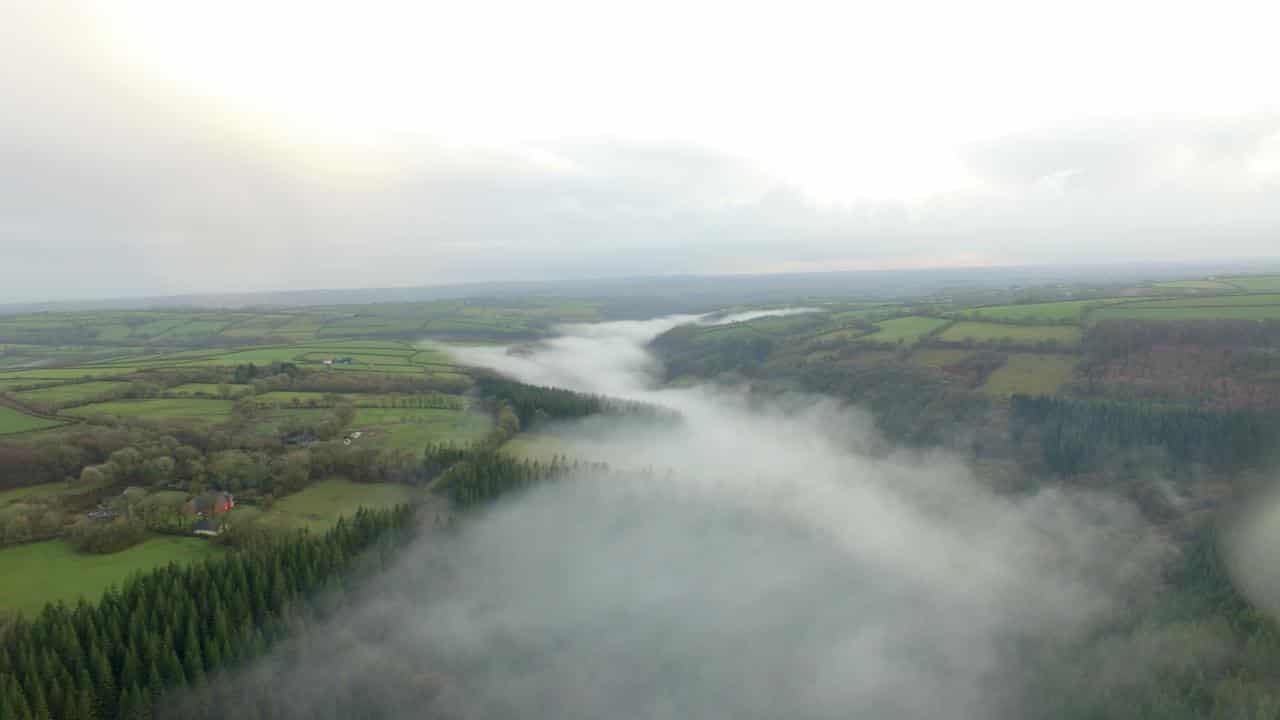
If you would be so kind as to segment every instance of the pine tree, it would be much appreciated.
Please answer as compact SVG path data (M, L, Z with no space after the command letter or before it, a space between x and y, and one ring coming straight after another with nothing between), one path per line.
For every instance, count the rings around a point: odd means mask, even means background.
M30 715L33 720L48 720L52 717L45 693L41 683L37 680L32 680L31 687L27 693L30 698Z
M96 710L94 694L90 688L79 688L76 692L76 697L74 718L77 720L96 720L99 716Z
M413 524L411 509L386 512L361 511L321 537L303 536L247 549L205 563L183 567L171 565L132 579L122 587L108 591L95 606L82 601L73 609L51 604L33 623L17 622L0 633L0 718L25 720L50 717L93 720L150 717L155 702L167 688L202 686L206 675L265 652L273 642L289 632L300 633L317 615L311 600L319 590L353 577L354 558L369 551L377 556L409 536L399 531Z
M92 677L92 684L96 697L95 710L98 716L107 720L115 716L113 710L118 700L115 678L113 672L105 654L99 647L91 661Z

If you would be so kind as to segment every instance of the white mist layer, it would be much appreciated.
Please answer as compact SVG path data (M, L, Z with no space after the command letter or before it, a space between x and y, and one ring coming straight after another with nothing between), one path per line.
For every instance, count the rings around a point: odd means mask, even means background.
M1147 577L1155 551L1129 506L1095 495L1049 492L1015 499L994 495L949 455L901 453L875 459L862 450L878 443L868 417L827 398L791 396L763 409L738 394L706 387L666 389L653 385L658 366L644 345L657 334L693 316L647 321L568 326L562 336L527 354L482 347L456 351L461 361L492 368L526 382L620 396L678 409L685 419L662 426L640 420L598 418L559 429L598 458L622 467L657 467L651 477L586 476L539 486L464 522L457 534L428 538L370 592L368 601L329 632L311 633L313 646L278 686L302 712L323 705L326 689L361 683L391 717L536 718L980 718L1017 714L1017 669L1009 666L1008 648L1018 639L1069 637L1105 615L1111 602ZM413 672L420 694L406 696L390 670Z
M825 311L819 308L807 307L748 311L728 314L721 316L703 317L699 322L703 324L716 325L743 322L766 317L786 317L795 315L816 313Z
M1253 500L1226 535L1226 556L1232 578L1245 595L1259 608L1280 622L1280 569L1275 560L1276 548L1280 546L1280 492L1273 490Z

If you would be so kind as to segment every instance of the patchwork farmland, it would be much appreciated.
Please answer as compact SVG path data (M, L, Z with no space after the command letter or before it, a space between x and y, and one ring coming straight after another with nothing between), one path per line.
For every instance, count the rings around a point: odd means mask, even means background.
M171 534L196 522L189 508L211 487L235 494L237 502L217 524L233 533L322 530L356 509L422 500L411 480L425 448L486 442L495 437L497 404L476 392L475 370L458 365L448 350L452 343L518 345L550 337L558 323L607 319L606 303L552 300L456 301L236 311L154 310L0 315L0 462L10 462L0 492L0 562L49 573L44 585L0 594L0 610L31 612L47 600L74 599L63 579L85 572L79 592L91 595L125 574L171 560L193 561L217 550L206 541ZM1003 297L968 303L954 299L822 303L812 312L719 325L679 327L657 347L672 377L727 373L738 379L782 377L787 390L885 384L922 392L948 387L966 402L1006 403L1011 395L1159 393L1163 402L1280 402L1280 372L1264 354L1247 357L1249 368L1174 348L1114 361L1096 356L1112 322L1274 321L1280 318L1280 276L1197 278L1028 302ZM85 555L100 527L85 518L92 511L100 518L147 517L147 530L117 551ZM547 428L509 438L506 453L547 461L573 448ZM1130 373L1133 362L1147 363L1162 386L1132 387Z

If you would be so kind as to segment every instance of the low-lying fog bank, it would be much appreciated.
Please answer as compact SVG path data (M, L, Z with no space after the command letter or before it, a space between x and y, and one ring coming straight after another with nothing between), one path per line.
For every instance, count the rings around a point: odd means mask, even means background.
M654 403L679 410L683 423L591 419L592 459L656 472L574 478L533 488L465 521L457 532L426 538L339 623L279 652L255 673L277 673L278 690L300 717L325 714L334 691L357 694L392 717L543 718L982 718L1018 715L1020 699L1009 652L1020 642L1072 636L1104 618L1113 603L1152 581L1161 549L1128 505L1100 495L1054 491L1014 498L994 495L950 455L905 452L873 457L864 450L878 443L868 417L831 399L793 396L764 409L733 392L706 386L675 389L655 387L658 367L644 346L656 334L696 316L566 327L562 336L524 354L483 347L456 350L460 361L492 368L520 380Z

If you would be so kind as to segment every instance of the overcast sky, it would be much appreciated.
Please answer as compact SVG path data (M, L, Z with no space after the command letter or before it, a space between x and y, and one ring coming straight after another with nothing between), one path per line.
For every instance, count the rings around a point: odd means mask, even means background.
M1231 259L1280 256L1280 53L1271 3L785 2L512 2L393 3L116 1L67 3L0 0L0 301L208 291L377 286L673 273L709 273L1107 261Z

